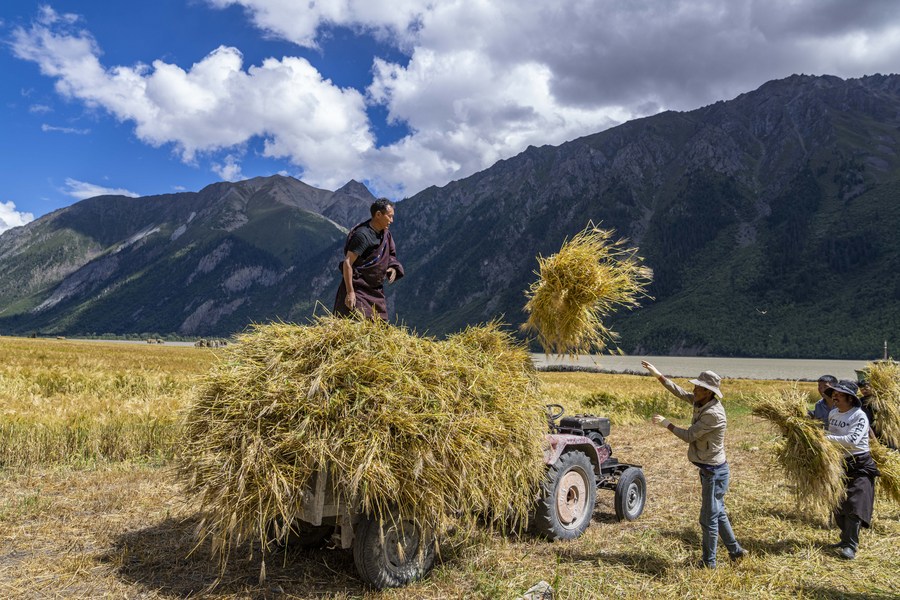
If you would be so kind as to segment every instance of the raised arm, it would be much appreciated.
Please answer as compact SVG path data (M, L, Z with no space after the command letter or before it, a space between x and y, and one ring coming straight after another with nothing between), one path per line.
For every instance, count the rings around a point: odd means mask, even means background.
M659 370L652 364L646 361L642 361L641 364L649 373L658 379L663 386L675 396L693 405L694 399L693 393L685 390L672 381L663 376Z

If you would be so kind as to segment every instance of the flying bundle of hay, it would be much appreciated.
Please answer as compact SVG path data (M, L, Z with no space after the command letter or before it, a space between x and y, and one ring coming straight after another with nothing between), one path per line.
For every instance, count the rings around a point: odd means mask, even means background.
M879 435L882 440L894 446L900 446L900 363L892 361L878 361L867 365L865 369L873 395L871 402L875 411Z
M638 305L638 299L644 295L652 277L652 270L642 265L636 249L625 248L625 240L612 241L614 231L600 229L590 224L587 228L565 242L558 253L546 258L538 257L539 269L536 273L539 277L526 293L528 300L524 310L530 315L521 329L535 332L546 353L566 354L602 352L610 342L615 342L616 334L603 324L602 319L619 306L633 307Z
M301 511L304 491L318 471L325 471L335 496L353 510L379 517L391 510L439 532L452 525L468 532L479 518L502 526L508 517L525 521L544 470L542 453L546 419L529 353L495 324L470 329L439 342L375 320L322 317L309 326L278 324L257 326L229 348L222 363L212 371L187 415L182 468L190 492L199 499L207 516L201 528L212 539L213 549L226 559L229 547L251 538L265 540L267 524L280 519L287 523Z
M900 452L890 449L878 442L870 439L870 453L880 472L880 476L876 480L876 484L877 490L876 497L880 497L883 495L892 500L896 503L900 505Z
M766 419L776 425L784 436L776 451L776 458L794 489L798 502L807 510L825 518L842 501L846 492L845 488L843 462L844 452L838 445L826 439L821 425L807 416L807 394L796 389L787 389L777 393L765 395L755 399L752 409L753 414Z

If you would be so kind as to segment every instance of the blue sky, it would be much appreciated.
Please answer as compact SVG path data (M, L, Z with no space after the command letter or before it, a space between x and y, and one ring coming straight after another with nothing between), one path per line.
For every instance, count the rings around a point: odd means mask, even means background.
M356 178L376 194L399 198L470 175L531 145L556 144L666 109L688 110L753 89L766 81L796 73L831 74L846 77L895 72L900 64L900 10L893 0L555 0L527 3L516 0L335 0L312 2L285 0L30 1L3 0L0 17L0 232L82 199L103 193L149 195L199 189L213 182L284 173L329 190Z

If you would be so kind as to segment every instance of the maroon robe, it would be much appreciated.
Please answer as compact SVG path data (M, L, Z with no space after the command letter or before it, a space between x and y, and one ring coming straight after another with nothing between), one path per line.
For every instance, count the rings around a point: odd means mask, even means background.
M367 318L379 317L387 321L388 315L383 286L388 268L393 268L396 272L395 282L404 276L404 269L396 257L395 246L389 229L384 229L381 243L375 252L363 263L360 256L352 266L352 282L356 297L356 308ZM342 261L339 265L341 280L336 296L333 311L335 315L348 316L352 314L346 305L347 290L343 278ZM352 228L348 234L344 249L344 257L346 255L350 240L357 229L366 225L371 221L365 221Z

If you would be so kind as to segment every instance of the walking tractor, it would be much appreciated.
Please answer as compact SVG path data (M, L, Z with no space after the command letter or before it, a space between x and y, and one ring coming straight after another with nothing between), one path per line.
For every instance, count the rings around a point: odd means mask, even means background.
M609 418L590 415L565 416L562 405L547 405L548 429L544 459L547 471L531 522L533 532L550 540L569 540L579 538L590 525L598 489L611 490L615 495L614 505L617 520L636 520L643 511L646 495L646 482L640 466L618 462L606 440L610 433ZM437 543L431 532L425 531L414 522L400 519L397 515L388 515L379 520L362 514L336 501L320 471L312 487L304 495L304 505L300 517L292 523L288 544L303 547L321 546L330 538L336 547L352 548L356 568L363 581L376 588L400 587L422 577L432 568ZM283 539L276 530L281 524L272 524L271 537Z
M548 447L544 454L547 471L532 527L539 535L554 540L568 540L580 537L590 524L595 505L597 489L613 490L616 519L631 521L637 519L643 511L646 497L646 481L640 466L620 462L612 456L612 449L606 441L611 429L609 418L590 415L565 415L561 404L547 405L549 432L546 436Z

